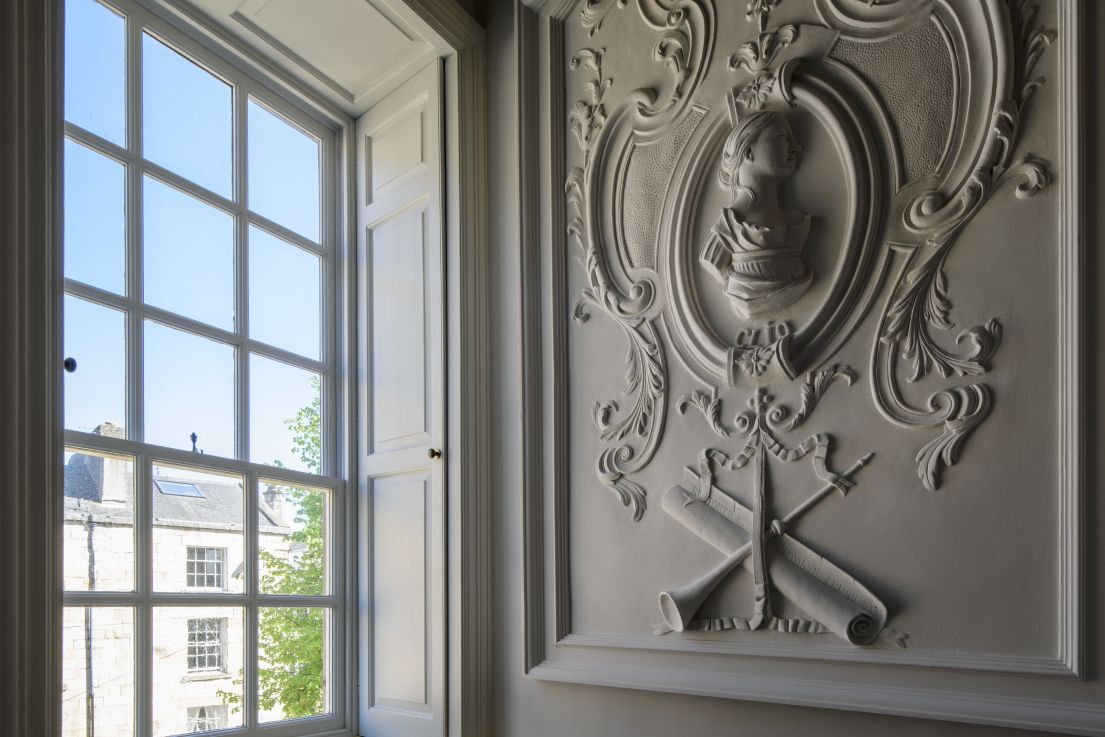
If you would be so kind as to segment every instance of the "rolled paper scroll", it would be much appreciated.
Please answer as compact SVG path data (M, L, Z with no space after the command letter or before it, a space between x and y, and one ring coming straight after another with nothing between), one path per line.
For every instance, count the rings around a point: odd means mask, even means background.
M874 595L854 578L789 535L785 533L768 543L768 571L771 582L781 594L834 633L855 645L869 645L877 639L885 624L887 616L886 608ZM751 511L713 486L706 498L677 486L667 492L662 501L663 508L683 525L727 556L732 556L750 543ZM688 586L661 595L661 610L669 627L681 632L701 603L727 573L720 564ZM751 564L747 557L740 563L747 569Z
M771 546L769 572L772 583L781 594L798 606L811 617L854 645L870 645L877 639L886 619L886 608L864 587L833 564L795 539L785 534Z

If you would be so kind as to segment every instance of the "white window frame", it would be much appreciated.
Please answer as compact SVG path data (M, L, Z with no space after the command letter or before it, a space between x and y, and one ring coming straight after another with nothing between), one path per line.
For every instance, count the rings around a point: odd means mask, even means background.
M197 617L186 619L187 633L187 645L188 673L209 673L213 672L226 673L228 644L227 639L227 617ZM205 667L193 667L192 662L194 658L204 658ZM215 667L207 667L208 659L213 655L217 658ZM212 640L206 636L213 632L217 635L217 639ZM205 639L201 641L197 639L199 635L204 635Z
M227 576L227 547L210 547L187 545L186 550L186 589L226 590ZM215 576L216 582L214 586L206 586L206 578L211 575ZM196 551L203 551L204 558L200 558L196 556ZM216 551L216 556L213 560L208 555L212 551ZM214 568L214 574L210 573L212 564Z
M0 141L9 184L0 200L0 227L12 248L0 250L0 281L13 309L0 311L0 330L12 350L0 391L11 412L0 414L0 427L10 442L0 444L0 462L13 497L10 513L0 518L0 538L9 541L18 564L11 588L11 600L0 616L21 644L0 667L8 682L30 684L9 694L12 707L0 712L0 732L54 737L60 733L63 484L62 465L62 284L63 0L13 0L0 4L0 37L12 60L1 86L8 104L4 114L13 134ZM488 120L484 31L455 4L428 0L405 0L410 22L429 29L430 42L445 60L448 394L449 720L450 735L483 735L491 731L492 651L490 576L491 499L490 363L489 261L486 152ZM157 13L180 27L204 28L205 45L259 72L259 76L342 127L344 207L352 211L353 173L347 162L355 139L338 100L327 105L292 82L289 74L245 51L235 40L177 0L142 0L157 3ZM355 296L352 264L345 257L354 234L350 226L338 250L347 298ZM342 388L343 428L355 414L347 379ZM355 454L347 448L339 466L347 480L355 477ZM338 326L343 355L348 357L354 336L351 325ZM352 711L345 724L327 737L349 737L358 733ZM348 615L345 629L351 650L356 650L356 618ZM342 533L355 532L355 505L350 505ZM355 672L346 672L351 705Z
M65 448L77 451L122 454L134 457L136 584L135 592L67 591L62 593L63 606L129 606L135 608L135 737L149 737L153 719L153 611L155 607L241 607L243 611L243 726L227 729L224 734L293 737L354 733L355 727L355 630L355 536L347 533L347 520L355 521L355 496L348 493L355 455L349 448L356 441L351 423L351 350L347 311L350 276L348 176L352 119L306 94L298 95L247 57L229 53L201 31L158 7L133 0L96 0L126 18L126 146L120 146L65 120L64 137L126 165L126 295L121 295L63 278L64 293L123 311L127 322L127 438L121 439L64 429ZM146 174L234 216L235 330L224 330L142 302L141 197ZM153 590L153 515L151 494L154 464L240 475L243 481L245 557L243 594L207 589L168 594ZM145 31L230 85L233 90L233 195L226 199L141 156L142 35ZM235 458L227 458L142 443L142 375L144 323L149 319L235 348ZM328 661L329 714L274 723L258 724L257 627L259 609L264 606L321 607L331 610ZM252 224L319 257L322 282L320 293L320 359L314 360L248 337L248 228ZM320 242L316 243L248 209L246 109L250 99L314 137L320 142ZM260 492L265 481L329 491L329 582L322 597L260 594L258 513ZM249 356L253 353L320 374L322 475L249 462Z
M225 724L227 716L225 705L208 705L196 707L187 707L187 727L189 733L204 732L222 728Z

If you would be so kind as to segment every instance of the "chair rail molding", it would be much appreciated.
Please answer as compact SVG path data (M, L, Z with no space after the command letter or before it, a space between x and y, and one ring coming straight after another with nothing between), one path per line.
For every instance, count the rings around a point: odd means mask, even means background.
M1028 0L862 2L858 0L531 0L517 10L523 409L525 668L538 678L1105 735L1105 709L1072 684L1054 701L1035 698L1034 683L1077 683L1085 677L1084 394L1081 72L1083 3ZM1031 619L1042 628L1036 640L970 609L976 586L1014 547L988 539L983 518L1029 527L1033 504L1055 521L1026 536L1055 566L1032 571L1038 592ZM995 453L1004 464L1031 464L1040 483L1007 492ZM1013 434L1037 437L1037 452L1002 450ZM1031 222L1034 248L1011 230Z

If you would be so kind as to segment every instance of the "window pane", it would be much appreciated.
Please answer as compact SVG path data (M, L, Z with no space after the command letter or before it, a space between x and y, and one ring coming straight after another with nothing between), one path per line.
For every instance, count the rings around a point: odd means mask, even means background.
M69 295L64 297L64 354L77 360L76 372L64 374L65 428L95 433L102 426L111 426L118 437L125 437L126 415L126 317L121 311Z
M331 711L328 677L329 671L328 647L330 619L329 610L320 608L261 607L258 614L258 689L259 721L263 723L275 721L321 715Z
M249 284L250 336L254 339L316 359L320 352L320 259L321 258L251 225L249 232Z
M244 589L244 497L241 476L198 471L154 463L152 488L153 530L153 589L160 592L202 591L206 593L241 593Z
M226 720L220 728L241 726L243 722L241 709L244 647L243 632L243 609L235 607L154 607L152 618L153 663L152 672L153 735L157 737L187 733L189 729L189 719L200 716L197 709L214 707L220 718L224 706Z
M248 199L250 209L314 241L319 242L320 224L320 158L318 141L250 99L248 106Z
M134 710L135 701L134 612L131 608L97 608L65 607L63 614L62 655L63 662L62 685L62 734L66 737L132 737L135 733Z
M260 591L265 594L282 595L324 595L328 593L329 509L330 492L318 489L288 486L262 480L259 491L259 555Z
M196 447L201 451L227 457L234 456L234 348L229 346L148 320L145 326L144 364L145 370L144 404L145 440L154 444L187 449L192 449L191 434L197 434Z
M67 138L64 149L65 164L64 181L64 269L66 277L119 294L124 294L126 273L125 166Z
M250 458L253 462L272 464L317 473L321 473L320 378L318 374L254 354L250 358Z
M232 216L153 178L146 177L144 181L143 241L144 281L143 295L147 303L229 330L234 330L234 222Z
M224 82L148 34L143 34L143 153L144 157L226 198L232 197L232 88Z
M126 80L125 19L94 0L65 0L65 119L121 146L125 146L125 84Z
M71 591L93 590L134 591L135 548L134 527L133 459L129 457L67 450L64 471L64 589ZM121 438L120 428L106 424L96 433Z
M226 728L228 715L227 707L224 703L206 706L188 707L188 733L197 733Z
M186 588L209 591L225 591L227 587L227 548L187 546L186 573ZM198 497L203 495L197 484L186 484L185 488L195 489L197 493L186 496ZM169 485L165 483L157 484L159 489Z

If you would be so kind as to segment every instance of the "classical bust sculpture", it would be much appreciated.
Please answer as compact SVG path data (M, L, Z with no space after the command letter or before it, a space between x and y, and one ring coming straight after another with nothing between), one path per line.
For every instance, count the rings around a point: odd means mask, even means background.
M810 218L807 214L781 208L778 192L783 181L795 172L800 148L782 112L756 110L741 117L725 141L718 177L719 184L731 194L730 206L723 209L700 252L700 262L723 285L733 311L744 320L791 305L805 293L813 277L801 259L801 251L808 235Z

